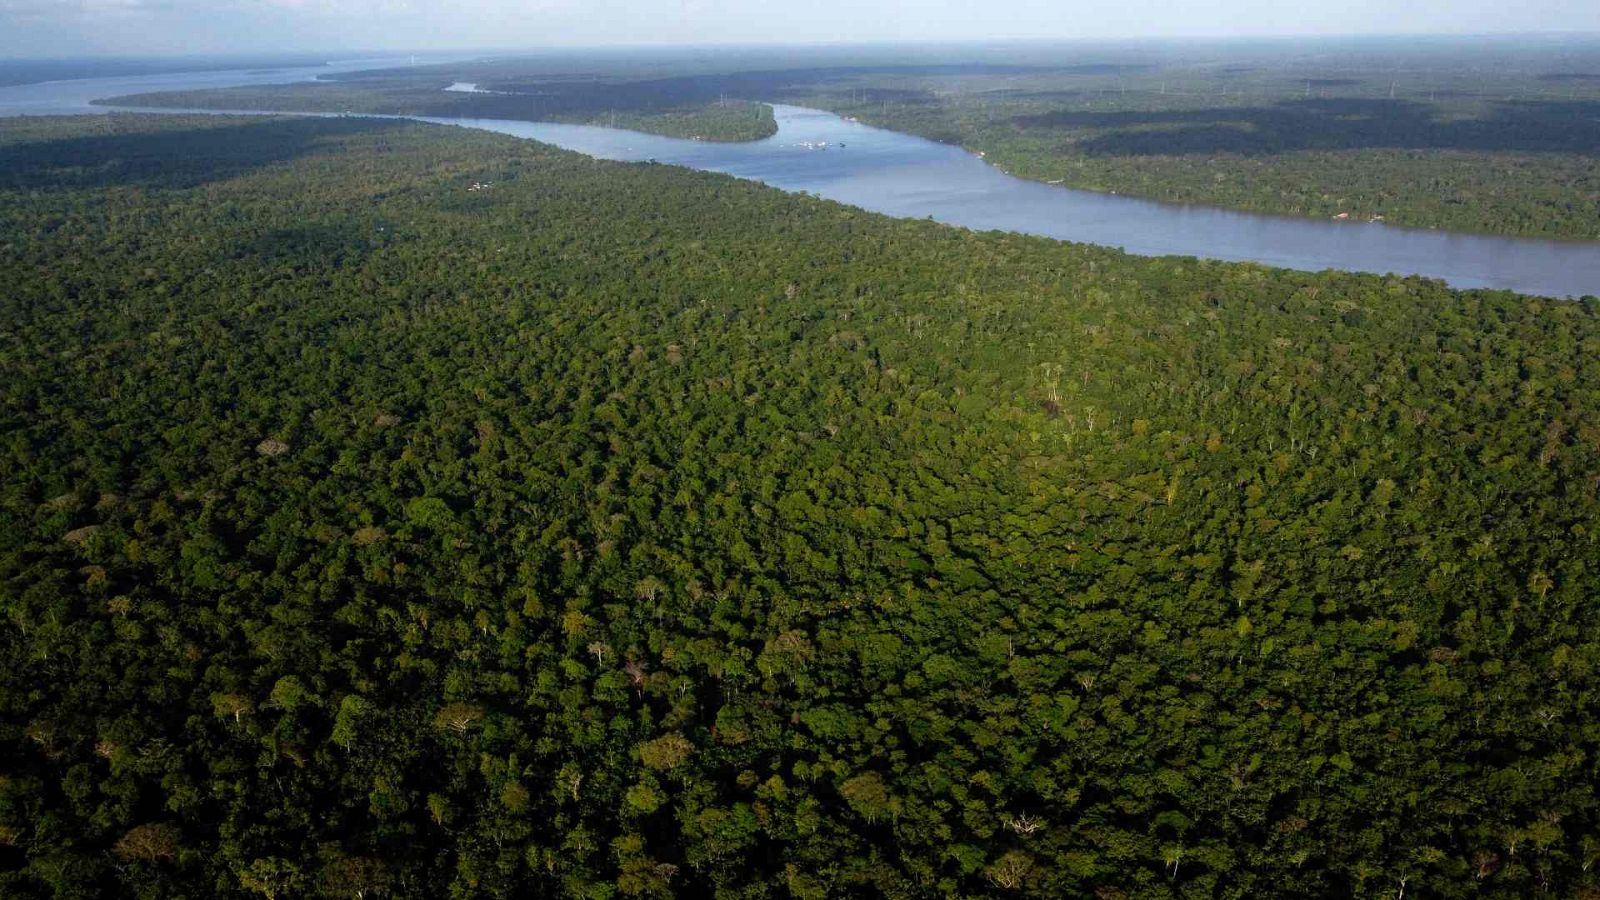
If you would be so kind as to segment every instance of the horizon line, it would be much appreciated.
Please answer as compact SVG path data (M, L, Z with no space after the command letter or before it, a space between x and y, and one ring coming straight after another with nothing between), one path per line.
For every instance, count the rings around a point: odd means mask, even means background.
M388 48L285 48L273 50L237 50L185 53L104 53L87 50L79 54L0 55L0 63L84 60L211 60L281 56L314 56L331 63L333 57L358 60L364 56L483 54L516 54L690 50L861 48L908 46L947 47L985 45L1114 45L1201 42L1270 42L1408 39L1473 40L1503 40L1549 38L1600 40L1600 30L1533 30L1489 32L1350 32L1328 33L1288 32L1273 34L1189 34L1086 37L983 37L952 39L922 38L891 38L852 40L782 41L738 41L541 45L488 45L420 48L399 46Z

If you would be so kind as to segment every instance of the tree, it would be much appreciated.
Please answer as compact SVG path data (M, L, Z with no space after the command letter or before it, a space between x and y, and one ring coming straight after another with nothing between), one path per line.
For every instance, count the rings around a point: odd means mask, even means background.
M113 851L119 858L152 863L175 859L181 847L181 834L175 826L163 823L150 823L134 827L127 832L114 844Z
M254 706L248 698L236 693L216 693L211 696L214 714L223 718L232 718L235 724L241 723L242 717L254 711Z
M304 878L298 866L291 861L276 857L255 858L248 863L236 868L235 873L242 888L261 895L269 900L290 896L298 890Z
M370 857L356 857L343 856L330 860L321 870L318 886L324 896L339 898L352 898L358 900L381 895L389 889L391 879L387 868L381 860Z
M875 772L867 772L848 779L839 786L840 793L853 810L870 822L896 814L898 806L894 801L881 775Z
M349 694L341 699L330 738L334 743L348 750L355 745L364 731L367 721L377 710L364 698L355 694Z
M464 733L477 725L483 718L484 710L476 704L457 702L448 704L440 708L433 718L433 724L438 728Z
M694 748L690 741L681 734L672 733L639 745L638 752L640 760L647 769L658 771L673 771L684 765L689 759Z
M1021 890L1034 875L1036 867L1032 857L1021 851L1014 850L1006 853L1000 857L986 869L986 875L989 881L997 887L1009 891Z

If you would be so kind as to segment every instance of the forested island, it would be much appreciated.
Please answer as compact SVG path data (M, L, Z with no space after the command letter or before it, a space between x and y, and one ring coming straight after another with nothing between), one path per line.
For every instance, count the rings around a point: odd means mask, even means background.
M778 129L770 106L764 103L657 92L630 85L563 85L552 91L534 89L524 92L488 89L481 91L449 90L453 81L410 76L354 82L326 81L294 84L160 92L108 98L100 102L112 106L251 111L307 112L506 119L600 125L688 139L728 142L756 140L773 135Z
M0 896L22 898L1096 896L1593 897L1600 888L1598 538L1600 515L1600 303L1449 290L1432 281L1163 258L888 218L718 175L593 159L483 132L375 119L115 115L6 121L0 148Z

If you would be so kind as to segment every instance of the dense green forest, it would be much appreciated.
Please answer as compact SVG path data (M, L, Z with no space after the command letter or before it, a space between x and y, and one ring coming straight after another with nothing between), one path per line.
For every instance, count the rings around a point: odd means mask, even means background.
M1600 608L1594 603L1600 552L1600 301L1556 302L1406 279L1167 259L882 217L708 173L603 162L492 134L387 120L115 116L7 121L0 145L0 896L22 898L1097 896L1594 897L1600 890Z

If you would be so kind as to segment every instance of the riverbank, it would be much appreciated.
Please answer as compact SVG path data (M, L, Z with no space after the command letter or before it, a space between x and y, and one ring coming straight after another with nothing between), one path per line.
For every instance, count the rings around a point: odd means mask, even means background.
M669 163L734 175L900 217L925 218L976 230L1001 230L1115 247L1146 256L1192 256L1313 271L1332 269L1425 276L1462 288L1491 288L1552 297L1575 297L1600 293L1600 243L1494 237L1263 215L1211 207L1176 205L1058 187L1011 176L958 147L842 119L832 113L784 105L772 106L774 134L761 140L738 142L690 140L603 127L487 117L422 116L396 105L390 113L539 140L601 158ZM265 89L248 83L230 90L186 92L220 105L222 97L244 109L274 110L250 105L256 97L323 96L323 113L345 113L326 90L343 84L306 83ZM25 88L0 90L0 114L76 108L50 99L53 87L41 85L42 100ZM139 79L108 79L91 84L70 84L68 94L83 102L129 96L126 86ZM191 83L208 89L230 76L249 83L249 74L199 73ZM434 97L505 101L504 96L445 92L446 82L431 87ZM276 111L296 111L296 103L280 102ZM181 85L188 76L169 76L167 85Z

